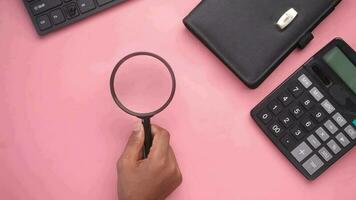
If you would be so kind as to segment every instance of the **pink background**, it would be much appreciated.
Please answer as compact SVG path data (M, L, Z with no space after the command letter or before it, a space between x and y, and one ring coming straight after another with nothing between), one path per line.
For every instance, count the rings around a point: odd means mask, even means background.
M178 82L176 96L169 108L153 120L170 130L174 147L185 181L169 198L173 200L188 199L286 199L293 200L302 199L349 200L356 199L356 151L352 151L314 182L307 182L271 143L250 118L249 111L261 100L319 49L336 36L342 37L356 49L356 0L344 0L332 15L315 30L315 38L304 51L296 51L256 90L248 89L182 25L182 20L199 1L195 0L133 0L57 32L42 38L37 35L20 0L0 0L0 181L0 200L81 200L116 199L116 179L115 162L121 153L136 119L125 114L115 106L110 95L108 86L111 70L118 60L128 53L140 50L156 52L168 60L175 70Z

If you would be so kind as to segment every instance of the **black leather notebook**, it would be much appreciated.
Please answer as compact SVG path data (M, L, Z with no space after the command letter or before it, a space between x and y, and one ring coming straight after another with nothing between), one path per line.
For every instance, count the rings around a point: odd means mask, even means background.
M187 28L195 35L216 55L250 88L257 88L275 68L297 47L303 48L313 39L312 30L327 16L331 13L341 0L203 0L183 21ZM291 23L283 30L276 25L279 20L292 7L298 14Z

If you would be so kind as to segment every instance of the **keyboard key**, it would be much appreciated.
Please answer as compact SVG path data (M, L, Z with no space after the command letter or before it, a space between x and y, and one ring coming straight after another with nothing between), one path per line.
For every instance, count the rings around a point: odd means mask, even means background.
M299 119L304 113L304 111L302 107L296 104L297 105L292 106L290 110L293 115L296 119Z
M324 160L328 162L329 161L333 158L333 157L329 151L324 147L322 147L319 151L319 153Z
M306 161L303 165L304 169L311 175L312 175L324 165L323 161L316 155L314 155Z
M291 84L288 88L290 92L291 92L294 97L298 97L303 93L303 89L301 85L300 87L300 84L296 82L295 82Z
M114 0L97 0L98 5L101 6Z
M315 132L324 143L328 138L329 140L329 136L325 130L321 127L319 128L315 131Z
M288 134L281 139L281 143L289 150L290 150L294 148L296 144L296 140L291 136Z
M79 0L77 1L80 11L82 12L80 13L85 13L96 8L95 4L93 0Z
M301 143L301 144L294 149L291 153L298 162L300 162L306 158L306 157L312 153L312 149L304 142Z
M279 116L279 121L287 128L288 128L292 125L294 120L293 119L288 113L283 113L285 114L281 114L280 118Z
M343 116L339 113L336 113L333 117L333 118L337 123L340 127L343 127L347 122Z
M278 137L283 133L284 129L278 122L273 123L270 127L270 131L273 132L271 133Z
M329 120L325 122L324 125L331 134L334 134L339 130L335 124L330 120Z
M46 11L56 7L62 4L61 0L39 0L30 5L30 8L33 14L36 15L40 14Z
M353 140L355 140L356 138L356 130L350 125L349 125L344 129L348 136Z
M281 101L283 105L288 106L291 102L292 104L293 98L289 93L285 92L283 93L279 96L279 100Z
M259 117L263 122L264 124L268 124L272 119L271 113L265 109L264 110L263 109L259 115Z
M321 104L322 106L325 110L329 114L333 113L335 111L335 107L327 100L324 100Z
M320 123L325 120L327 116L326 115L324 111L323 111L319 108L316 109L311 113L313 117L316 121Z
M312 84L312 83L308 77L304 74L302 75L298 78L298 79L301 84L306 88L308 89Z
M343 133L339 133L336 137L336 138L343 147L345 147L350 144L350 142L347 138Z
M62 23L65 21L65 18L61 10L60 9L56 9L58 10L53 11L50 13L50 17L52 21L55 25Z
M290 131L291 133L297 140L301 140L305 135L305 134L301 129L299 126L297 126L293 127Z
M310 94L314 97L314 99L318 102L325 97L324 96L316 87L314 87L310 90Z
M306 130L310 132L311 131L315 128L315 125L313 121L308 118L304 118L301 122L303 126Z
M282 111L283 107L281 103L277 101L273 100L268 106L271 111L276 115L278 114Z
M306 93L301 97L301 103L305 109L310 110L314 105L314 103L310 96Z
M70 4L64 7L64 12L67 18L70 19L71 19L79 15L79 13L78 9L75 4Z
M313 149L317 149L321 144L319 140L313 135L310 135L307 139L310 144L315 148Z
M37 23L40 30L45 30L51 27L52 25L48 16L44 15L37 18Z
M330 140L327 144L328 146L333 152L335 154L339 153L341 150L341 149L334 140Z

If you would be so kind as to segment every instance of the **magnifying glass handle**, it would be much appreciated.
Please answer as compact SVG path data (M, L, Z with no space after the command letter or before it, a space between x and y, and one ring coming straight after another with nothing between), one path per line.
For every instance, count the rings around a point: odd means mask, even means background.
M151 127L150 118L146 118L142 120L142 122L144 129L145 134L144 143L143 154L143 158L147 158L148 155L151 147L152 145L153 138L152 137Z

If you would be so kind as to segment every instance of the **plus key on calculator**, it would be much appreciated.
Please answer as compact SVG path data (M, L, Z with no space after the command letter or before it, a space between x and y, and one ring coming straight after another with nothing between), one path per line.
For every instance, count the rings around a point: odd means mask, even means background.
M336 162L351 149L355 146L356 138L356 54L352 48L341 39L337 38L332 41L322 49L286 80L251 111L251 115L258 125L273 143L296 168L309 180L314 180Z

